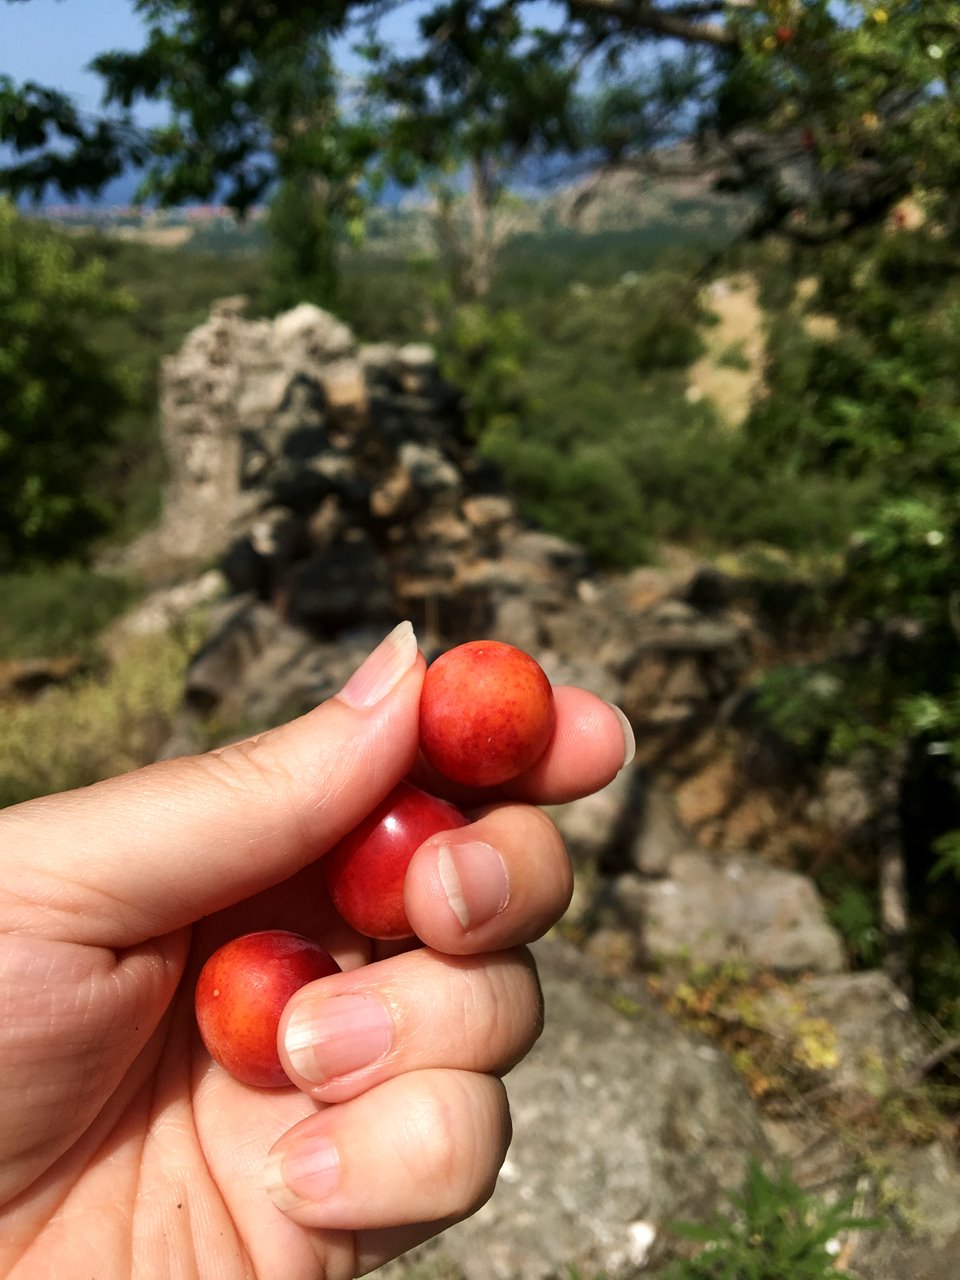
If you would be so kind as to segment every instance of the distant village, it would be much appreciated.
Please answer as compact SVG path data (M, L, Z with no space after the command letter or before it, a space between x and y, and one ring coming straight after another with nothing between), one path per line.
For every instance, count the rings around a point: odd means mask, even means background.
M236 226L238 221L234 211L224 204L209 204L160 209L134 204L102 206L67 204L48 204L36 210L34 214L48 220L71 225L110 227L129 225L143 228L154 227L213 225ZM261 221L266 212L266 206L254 206L246 213L246 223Z
M62 203L45 205L30 211L30 215L54 224L67 232L80 233L93 231L115 238L149 244L158 248L177 249L189 243L225 249L246 247L258 239L266 213L266 206L256 206L249 209L242 221L229 206L221 204L201 204L162 209L136 204L95 205Z

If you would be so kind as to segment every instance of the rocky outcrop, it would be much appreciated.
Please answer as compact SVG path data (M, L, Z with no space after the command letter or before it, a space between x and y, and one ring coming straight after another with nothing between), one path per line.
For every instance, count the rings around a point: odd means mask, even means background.
M270 321L244 319L238 300L226 300L165 364L160 414L171 479L160 525L130 551L131 561L148 577L169 577L218 559L232 591L270 604L280 619L322 637L408 615L439 632L480 633L492 624L487 608L492 589L508 595L540 584L545 592L565 590L585 571L585 557L558 540L520 529L511 503L499 493L492 471L471 451L463 434L458 393L441 378L432 348L421 346L359 346L348 328L316 307L303 305Z

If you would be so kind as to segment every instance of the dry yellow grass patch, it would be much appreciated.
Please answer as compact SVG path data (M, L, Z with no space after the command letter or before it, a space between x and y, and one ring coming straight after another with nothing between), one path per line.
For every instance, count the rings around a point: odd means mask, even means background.
M694 402L706 398L712 402L721 420L732 429L740 426L748 416L754 400L762 392L765 355L764 321L757 282L751 277L745 275L714 281L708 288L705 303L717 321L703 330L702 335L707 351L689 368L687 398Z

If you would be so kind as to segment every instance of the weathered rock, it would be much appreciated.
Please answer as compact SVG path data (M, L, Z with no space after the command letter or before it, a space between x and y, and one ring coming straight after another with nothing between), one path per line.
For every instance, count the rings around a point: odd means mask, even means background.
M286 355L287 362L292 365L320 366L347 356L353 355L356 349L356 342L349 327L314 305L303 303L276 317L272 324L275 346Z
M674 858L691 846L691 838L678 817L674 797L662 786L647 780L642 797L642 808L629 849L629 865L642 875L657 877L666 875Z
M681 601L671 599L658 604L643 615L642 628L637 630L637 651L652 650L662 652L702 653L707 654L741 647L745 638L737 625L727 618L707 616L692 606Z
M370 495L370 510L372 515L379 519L394 519L411 514L419 507L419 498L410 473L406 468L399 464L375 486Z
M717 964L738 956L752 965L782 972L835 972L845 967L841 939L827 921L821 901L809 878L775 867L749 855L720 862L698 852L685 852L672 859L668 878L650 881L631 874L620 876L615 885L615 899L625 918L635 926L646 954L655 959L683 959L692 963Z
M490 638L513 644L527 652L540 653L544 642L541 614L533 602L524 596L511 595L496 602L489 629Z
M536 947L547 1009L546 1029L535 1051L507 1078L515 1136L492 1201L472 1219L455 1227L386 1273L391 1276L431 1259L445 1259L469 1280L553 1280L575 1269L582 1275L631 1276L648 1258L652 1245L674 1219L706 1216L721 1198L721 1189L739 1185L750 1155L765 1153L765 1142L750 1097L721 1054L663 1017L642 994L617 1002L590 975L581 955L560 942L549 939Z
M824 771L816 794L808 805L808 817L844 838L854 838L862 834L875 815L876 801L865 780L857 769L847 766L834 766Z
M222 571L231 588L238 593L253 592L266 599L271 596L279 573L305 548L307 536L303 521L287 508L277 507L268 509L255 518L246 532L228 547L221 562Z
M293 565L285 576L280 589L284 600L284 614L289 621L329 635L343 628L377 622L388 625L392 617L394 602L387 564L370 539L361 530L350 530L346 535L328 547Z
M276 613L267 606L249 597L239 597L225 604L215 622L211 638L199 651L189 666L186 677L184 695L187 706L195 712L207 712L223 707L244 684L244 679L254 659L274 644L281 625Z
M887 975L879 970L811 978L797 985L792 995L801 1000L810 1017L823 1019L834 1032L837 1063L828 1076L833 1091L878 1098L915 1083L917 1069L928 1051L928 1042L907 999Z
M625 584L628 595L628 604L631 612L639 614L669 598L675 593L679 582L682 578L678 575L661 569L645 566L633 570L627 575Z
M869 1280L951 1280L957 1276L960 1253L960 1164L955 1153L942 1142L936 1141L926 1145L888 1152L884 1157L885 1173L881 1175L884 1230L863 1232L853 1259L857 1273Z
M589 564L588 557L581 546L552 534L534 530L527 530L512 536L506 549L511 560L527 563L543 573L563 574L573 581L588 572Z
M676 790L676 801L678 816L681 822L691 830L708 820L720 816L730 809L742 788L734 762L728 755L720 755L715 757L702 769L683 781Z
M210 569L198 576L170 587L159 588L149 593L133 609L111 624L101 638L101 643L109 655L114 656L124 645L128 637L161 633L181 624L186 617L199 607L213 604L224 596L228 585L223 573L216 569Z
M452 508L456 503L462 490L462 476L454 464L435 446L409 441L400 446L399 463L409 476L414 489L435 503Z
M588 654L564 656L551 649L537 653L538 659L553 685L573 685L587 689L609 702L619 704L622 696L622 685L614 674Z
M574 860L594 862L609 861L610 865L622 864L626 858L642 801L643 782L637 770L624 768L612 782L597 792L568 804L552 808L550 812L561 833Z

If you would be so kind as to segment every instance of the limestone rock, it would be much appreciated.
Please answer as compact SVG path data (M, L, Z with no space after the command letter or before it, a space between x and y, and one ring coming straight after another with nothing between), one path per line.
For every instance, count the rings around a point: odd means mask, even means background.
M392 618L393 599L387 566L371 540L359 531L352 531L341 539L292 566L282 584L285 616L289 621L320 632L334 632L339 629L379 621L386 627Z
M315 305L303 303L277 316L273 323L273 334L277 348L288 354L290 362L302 363L306 362L321 365L353 354L357 344L349 327Z
M616 1280L634 1275L673 1220L706 1215L721 1201L721 1189L740 1184L749 1156L765 1152L765 1142L750 1099L720 1052L669 1022L642 996L628 1002L633 1014L627 1017L590 973L582 956L564 943L549 939L536 946L547 1011L546 1030L532 1054L506 1079L514 1126L514 1138L492 1200L472 1219L458 1225L386 1273L388 1277L440 1258L471 1280L550 1280L576 1272Z
M815 977L798 984L794 994L802 1000L809 1016L825 1020L836 1036L837 1066L829 1073L832 1089L853 1095L882 1096L893 1090L905 1088L913 1082L917 1068L928 1052L928 1042L907 999L886 974L878 970Z
M670 866L676 856L690 847L691 838L678 817L674 798L664 787L648 780L643 792L642 807L629 849L629 866L643 875L658 877L668 874Z
M883 1182L883 1219L888 1225L888 1230L863 1233L854 1257L857 1274L873 1280L952 1280L957 1274L957 1260L960 1256L960 1165L955 1152L939 1140L925 1145L889 1153L883 1160L887 1167Z
M636 770L626 767L604 788L588 796L550 810L551 816L556 823L574 860L595 862L618 858L618 848L629 844L641 800L642 780Z
M876 799L859 771L850 766L834 766L825 770L819 782L817 791L808 808L808 815L814 821L845 838L854 838L862 834L876 814Z
M619 909L638 931L644 950L649 957L685 959L693 963L718 964L737 956L756 966L786 973L805 971L833 973L845 967L841 939L826 919L823 906L811 881L800 874L780 869L748 854L722 863L698 852L685 852L672 859L668 878L648 881L630 874L619 877L614 890Z

